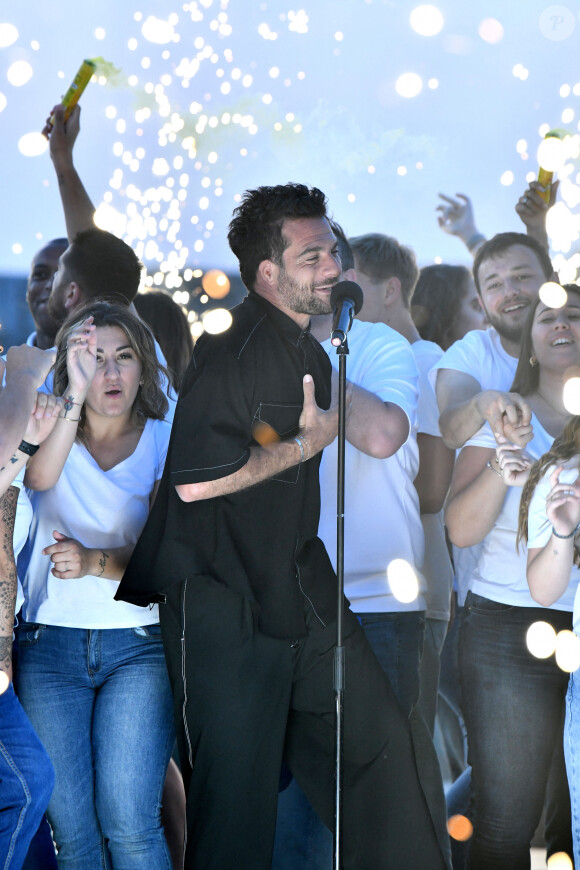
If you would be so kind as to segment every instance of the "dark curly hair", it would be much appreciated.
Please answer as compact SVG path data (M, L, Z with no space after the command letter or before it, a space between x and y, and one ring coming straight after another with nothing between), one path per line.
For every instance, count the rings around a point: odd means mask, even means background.
M135 420L143 423L143 418L164 419L169 406L168 400L162 388L162 374L167 377L167 373L157 360L154 338L148 326L125 305L111 303L100 301L76 309L59 330L56 338L57 354L54 369L54 382L53 391L56 396L63 396L68 384L67 359L67 344L70 333L92 315L95 327L118 327L124 332L142 367L141 378L143 382L140 387L132 409ZM79 440L84 442L85 410L83 405L81 409L78 431Z
M264 186L245 192L239 206L235 209L229 226L228 241L231 249L239 261L240 274L244 284L249 291L253 291L258 268L261 262L269 260L281 266L283 254L288 244L282 232L283 222L288 219L311 218L327 218L326 199L324 193L317 188L295 183L268 187Z

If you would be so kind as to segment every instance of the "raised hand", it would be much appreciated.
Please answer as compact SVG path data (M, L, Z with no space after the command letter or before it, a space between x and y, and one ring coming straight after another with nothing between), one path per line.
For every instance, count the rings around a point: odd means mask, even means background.
M93 318L89 317L69 334L67 342L67 369L69 381L67 392L67 399L70 395L75 403L82 404L96 371L97 363L96 355L97 343L96 328L93 323Z
M63 399L50 394L40 393L36 394L36 402L31 414L29 422L24 435L24 440L29 443L35 445L40 445L48 436L54 427L59 414L63 407Z
M469 197L461 193L456 194L456 200L440 192L439 197L444 201L435 208L440 213L437 218L439 227L448 234L459 236L466 244L477 232L472 205Z
M580 474L573 483L560 483L559 479L563 468L559 465L550 475L551 490L546 499L546 514L554 529L561 536L567 536L574 530L580 521Z
M490 390L486 390L477 395L476 402L477 408L482 417L488 422L497 440L498 435L516 443L518 447L523 447L531 439L532 435L530 423L531 419L531 408L519 394Z
M496 451L496 458L501 471L504 482L509 486L522 487L528 479L531 467L534 461L530 454L520 448L517 444L511 443L503 436L499 435L495 437L498 444Z

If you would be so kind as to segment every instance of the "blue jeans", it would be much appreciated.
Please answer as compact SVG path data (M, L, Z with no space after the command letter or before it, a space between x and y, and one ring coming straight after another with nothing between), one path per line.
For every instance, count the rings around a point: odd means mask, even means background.
M27 853L31 839L36 832L48 802L54 784L54 773L51 762L15 694L11 684L0 697L0 867L4 870L20 870Z
M59 870L98 870L112 867L116 870L170 870L171 866L160 818L160 804L165 775L174 739L171 694L158 625L126 629L86 630L22 623L18 629L19 649L18 694L54 765L57 779L47 812L57 846Z
M470 858L471 870L529 870L530 846L547 794L547 816L546 835L548 856L560 850L571 854L572 845L569 795L563 760L563 728L564 706L568 676L560 670L553 657L538 660L527 651L526 633L530 625L540 619L551 623L556 631L571 627L571 614L560 611L505 605L469 592L466 600L460 639L460 658L463 704L468 736L468 753L471 766L475 818Z
M577 672L570 675L566 701L566 708L564 746L566 765L571 801L572 827L574 846L574 859L576 867L580 867L580 684Z

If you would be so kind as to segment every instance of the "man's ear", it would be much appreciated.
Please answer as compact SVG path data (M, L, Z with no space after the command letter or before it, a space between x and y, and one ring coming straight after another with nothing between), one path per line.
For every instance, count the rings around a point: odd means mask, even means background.
M67 311L71 312L82 304L84 300L79 285L75 282L70 282L65 290L64 299L64 305Z
M385 282L384 293L384 300L386 305L391 305L399 300L401 295L401 283L399 278L392 276Z
M357 276L356 271L353 267L342 272L340 278L341 281L345 280L350 281L357 283Z
M258 272L257 276L265 286L272 288L276 286L277 284L279 272L279 266L270 260L263 260L258 267Z

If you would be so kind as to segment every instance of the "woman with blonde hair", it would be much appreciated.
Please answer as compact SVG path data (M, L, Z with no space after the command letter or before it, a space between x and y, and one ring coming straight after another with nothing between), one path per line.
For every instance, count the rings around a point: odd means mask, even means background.
M125 306L98 302L75 312L57 336L54 393L64 397L64 407L52 432L28 464L25 482L32 491L34 517L21 569L25 596L23 620L18 630L20 654L18 681L21 700L53 763L57 780L47 812L55 839L60 870L140 870L171 867L160 818L161 794L173 741L172 706L156 607L148 610L113 600L116 589L146 519L163 470L170 426L163 419L167 409L153 338L147 326Z

